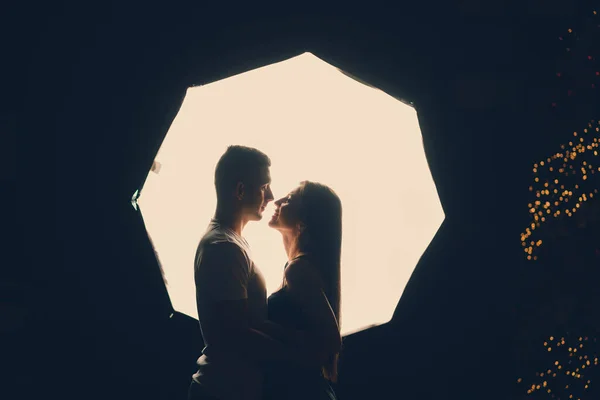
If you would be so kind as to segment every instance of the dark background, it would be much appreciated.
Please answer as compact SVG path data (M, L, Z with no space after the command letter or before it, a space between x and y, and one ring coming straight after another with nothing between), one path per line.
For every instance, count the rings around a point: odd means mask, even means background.
M3 399L38 398L183 399L202 345L197 321L173 310L139 212L131 206L131 195L140 187L189 86L204 84L309 51L333 65L405 101L415 102L428 159L447 218L418 264L390 323L345 337L337 391L341 399L386 398L427 399L482 398L521 398L523 392L516 384L524 349L517 337L526 304L537 296L527 288L540 270L525 262L518 237L529 223L531 164L548 156L575 131L599 116L596 90L565 94L572 81L557 81L557 69L572 68L572 77L580 77L578 62L565 58L565 45L557 39L568 29L587 26L593 3L582 1L538 0L495 2L469 0L438 2L396 2L395 7L380 7L372 3L340 6L292 3L275 7L250 8L194 2L25 2L2 6L0 30L2 41L0 107L3 227L2 335Z

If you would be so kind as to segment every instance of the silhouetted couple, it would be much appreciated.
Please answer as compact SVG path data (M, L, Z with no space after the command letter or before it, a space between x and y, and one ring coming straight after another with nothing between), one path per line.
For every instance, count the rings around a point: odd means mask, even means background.
M281 232L288 259L282 272L282 286L267 299L264 278L252 259L248 244L241 233L249 221L259 221L268 203L274 199L270 186L270 159L259 150L242 146L230 146L217 163L215 174L217 201L216 212L199 244L195 259L195 278L198 314L205 346L189 390L189 400L212 399L221 400L300 399L336 399L330 383L337 381L337 360L341 345L339 326L340 292L340 264L342 229L342 207L338 196L328 187L318 183L305 181L287 195L275 202L276 210L268 226Z

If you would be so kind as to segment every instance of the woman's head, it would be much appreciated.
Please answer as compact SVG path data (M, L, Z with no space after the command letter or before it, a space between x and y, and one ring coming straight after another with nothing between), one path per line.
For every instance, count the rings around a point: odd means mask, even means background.
M309 254L319 270L325 285L325 293L337 319L340 325L340 269L342 234L342 207L340 199L332 189L325 185L316 182L302 181L300 186L292 191L286 196L275 202L276 210L269 224L273 228L278 230L296 244L297 249L302 253ZM337 379L337 355L325 366L324 371L329 378L333 380Z
M302 207L302 199L299 193L299 188L296 188L283 197L275 201L275 211L268 225L284 234L293 237L298 236L302 225L300 217Z
M340 199L334 191L326 185L309 181L303 181L297 188L275 202L276 210L269 224L273 228L298 240L301 251L315 253L326 256L337 252L341 245L342 208Z

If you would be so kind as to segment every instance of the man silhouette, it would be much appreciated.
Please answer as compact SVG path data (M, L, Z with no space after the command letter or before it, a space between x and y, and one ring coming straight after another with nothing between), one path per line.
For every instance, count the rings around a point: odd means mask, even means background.
M198 315L205 346L202 356L197 360L198 370L194 375L189 390L189 399L248 400L260 399L262 395L263 373L261 369L261 362L281 360L303 364L305 357L259 330L278 331L277 327L267 321L266 287L263 276L252 260L248 243L242 236L243 229L248 222L261 220L266 205L274 199L270 186L270 159L257 149L241 146L229 146L218 162L215 171L215 185L217 196L216 212L198 246L194 266Z

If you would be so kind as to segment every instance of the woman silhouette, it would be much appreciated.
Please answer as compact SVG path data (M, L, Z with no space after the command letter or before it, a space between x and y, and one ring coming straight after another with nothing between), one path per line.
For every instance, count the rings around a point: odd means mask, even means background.
M342 208L340 199L328 186L304 180L299 187L275 202L276 210L268 225L281 233L288 260L285 265L283 282L279 290L268 298L268 320L294 331L301 332L301 336L294 339L284 338L292 345L308 346L320 355L321 364L312 368L289 364L272 363L267 367L265 381L265 399L336 399L335 394L330 384L337 381L337 364L341 343L339 324L340 300L340 268L342 229Z

